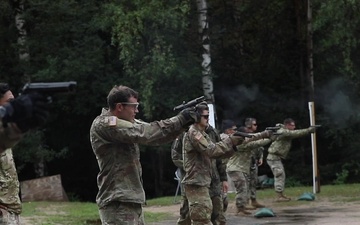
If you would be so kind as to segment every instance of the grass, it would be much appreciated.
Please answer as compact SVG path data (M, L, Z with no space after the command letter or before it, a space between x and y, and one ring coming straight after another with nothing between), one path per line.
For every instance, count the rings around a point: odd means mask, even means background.
M23 205L23 212L20 216L24 219L35 225L96 225L101 224L99 218L97 205L95 203L83 202L25 202ZM323 200L341 203L351 201L360 201L360 183L358 184L334 185L326 185L320 187L320 193L316 194L316 201L320 201ZM169 196L146 200L148 204L144 207L159 206L168 206L173 205L174 196ZM312 192L312 187L294 187L290 188L286 188L286 195L290 196L295 199L306 192ZM151 223L164 220L168 218L169 214L165 213L151 213L145 212L145 219L147 223ZM264 189L257 192L258 199L274 199L275 197L274 189ZM306 201L292 201L281 204L292 206L306 204ZM229 193L228 197L232 202L235 197L235 193Z

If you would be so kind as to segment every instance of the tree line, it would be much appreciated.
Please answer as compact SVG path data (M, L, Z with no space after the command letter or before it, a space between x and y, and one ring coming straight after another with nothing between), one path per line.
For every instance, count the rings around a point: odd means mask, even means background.
M14 150L20 180L61 173L65 190L81 200L94 200L97 189L96 180L98 169L89 141L89 129L92 121L106 104L106 96L113 85L118 84L127 85L140 92L140 111L138 118L148 121L163 119L176 114L172 109L183 101L204 95L202 58L204 44L211 45L211 77L214 87L214 99L217 116L216 124L219 129L222 119L232 119L240 125L246 117L256 117L261 130L268 126L273 126L288 117L295 119L298 128L309 127L309 113L308 108L310 79L306 71L308 67L308 39L307 1L266 0L240 1L207 0L208 27L204 30L209 36L205 44L199 33L199 14L197 2L188 0L163 1L159 0L146 1L136 0L117 1L73 0L10 0L0 2L0 81L10 83L14 93L18 93L25 82L78 81L76 94L54 96L54 101L50 106L51 116L47 124L35 132L30 133ZM314 94L316 113L316 123L323 126L317 131L318 158L321 183L358 182L357 173L360 169L359 140L357 136L360 130L358 109L360 82L358 56L360 5L357 1L312 0L312 39ZM171 161L169 143L156 147L141 146L144 184L148 197L174 194L176 186L174 175L175 167ZM294 141L286 167L292 184L312 185L312 174L310 137L305 137ZM260 172L268 174L269 168L265 165Z

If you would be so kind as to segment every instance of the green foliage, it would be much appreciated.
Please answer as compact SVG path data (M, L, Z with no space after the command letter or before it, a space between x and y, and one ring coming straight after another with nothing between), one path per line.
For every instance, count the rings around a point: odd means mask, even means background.
M336 173L336 178L337 176L336 180L333 181L334 184L345 184L347 177L348 179L349 171L345 169L343 169L340 173Z
M35 164L40 163L48 163L55 159L63 158L67 156L68 151L67 147L57 152L50 148L45 144L44 135L43 131L37 130L39 131L28 132L20 142L13 148L14 156L17 161L17 169L20 173L24 167L27 163L31 163Z
M190 89L194 81L188 79L194 74L193 70L200 66L193 63L193 58L185 58L190 56L182 47L184 43L181 39L186 31L188 21L184 20L189 13L190 7L188 1L177 1L165 2L158 0L153 0L144 5L143 1L135 0L104 4L104 12L111 21L112 27L112 37L113 43L117 45L120 51L120 58L124 65L124 69L128 77L133 80L138 88L141 92L142 109L146 118L151 120L155 114L160 114L157 107L160 106L167 106L167 108L172 108L167 101L172 98L173 93L166 93L172 87L184 93L184 88ZM200 82L200 72L198 75L199 79L197 83ZM165 91L166 99L162 96ZM186 67L186 71L182 70Z
M121 1L69 0L28 0L25 7L26 39L30 54L30 63L19 62L14 7L7 1L0 1L0 80L9 83L16 94L24 84L23 75L28 74L32 81L55 81L74 80L78 82L77 94L54 97L54 101L50 106L51 116L43 131L29 136L13 150L21 176L25 163L36 163L43 159L48 162L49 173L62 173L69 192L79 194L79 200L87 190L95 190L87 198L93 200L96 190L95 176L98 170L89 142L89 128L93 119L106 104L106 97L109 90L115 84L127 85L140 92L141 109L137 117L150 121L174 116L172 108L182 102L202 95L201 56L202 51L198 34L198 16L194 1L129 0ZM242 125L244 117L250 116L258 119L260 129L271 126L287 117L294 118L298 127L307 127L309 118L307 110L308 92L308 78L306 74L306 1L229 1L209 0L209 28L216 106L219 120L230 118ZM360 20L360 1L314 0L313 5L313 33L315 97L316 107L316 122L323 125L317 132L318 158L322 183L340 182L356 182L358 178L360 151L360 141L358 137L360 130L359 102L360 76L359 34ZM143 153L154 157L142 157L145 179L150 179L156 173L159 177L158 185L145 183L147 195L153 196L151 188L161 188L165 191L176 185L172 180L173 170L171 162L159 152L168 151L168 146L158 147L142 147ZM310 182L311 152L309 137L294 142L286 169L289 175L288 185L293 186ZM151 164L157 160L167 160L163 168L156 168ZM162 177L158 174L159 170L166 171Z
M297 180L292 177L287 177L286 180L286 187L297 187L302 186L301 182Z
M98 207L95 203L83 202L24 202L23 205L23 211L21 215L24 218L32 224L42 225L69 224L73 225L96 224L101 224L98 212ZM145 212L144 218L148 223L160 221L165 219L169 217L169 213L157 213Z
M22 217L31 217L31 223L34 224L44 225L59 224L70 224L75 225L92 224L89 222L94 222L99 221L98 208L95 203L65 202L30 202L23 204L23 210ZM32 216L37 215L36 218Z

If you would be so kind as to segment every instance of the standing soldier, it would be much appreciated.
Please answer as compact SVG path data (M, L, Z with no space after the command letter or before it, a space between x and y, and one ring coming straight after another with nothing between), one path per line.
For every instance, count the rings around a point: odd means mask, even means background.
M229 119L225 119L227 120L223 120L222 123L221 127L222 133L220 134L220 138L223 139L235 133L237 129L237 127L234 121ZM224 192L223 195L223 202L224 206L223 206L225 213L226 211L228 206L228 202L227 193ZM234 185L228 175L227 176L229 187L229 189L232 191L236 190L235 189ZM227 157L226 159L222 159L223 163L226 165L229 159Z
M257 202L256 194L256 190L258 181L258 167L262 165L263 163L263 154L264 148L262 147L258 147L260 148L254 148L252 151L251 161L251 165L249 177L249 186L250 202L251 200L250 205L256 208L260 208L265 207L265 206ZM245 121L246 132L251 133L255 133L257 130L257 122L255 118L246 118Z
M226 225L226 219L224 209L223 197L223 193L227 193L229 185L228 187L226 168L226 164L220 159L212 159L212 175L209 193L213 205L213 209L211 218L211 222L215 225ZM209 136L211 140L215 143L221 141L220 137L216 130L209 124L205 131Z
M209 194L209 190L212 179L212 158L229 157L234 153L233 147L241 143L244 139L238 136L231 136L226 138L221 141L214 143L205 131L208 126L209 114L209 107L205 104L200 104L197 108L197 113L201 115L200 121L190 126L189 130L185 135L183 141L184 167L186 174L182 182L185 187L185 193L189 203L190 213L190 217L192 221L192 225L211 225L211 216L213 209L213 205Z
M271 169L274 176L274 187L275 191L278 195L276 201L279 202L290 201L290 198L283 194L285 186L285 172L282 160L285 160L291 147L292 139L304 136L310 133L314 133L317 128L310 126L309 128L303 129L295 130L295 121L290 118L284 120L284 124L276 124L281 128L277 132L277 136L270 146L268 150L267 162Z
M209 192L210 197L212 201L213 207L213 211L211 217L211 222L215 225L226 225L226 219L225 214L223 208L223 204L222 193L226 193L228 189L227 177L226 172L226 165L219 159L212 159L212 174L210 187ZM183 167L182 146L181 141L184 135L184 133L173 142L171 152L172 159L174 163L180 171L180 180L185 176L185 172ZM187 197L186 197L183 184L181 184L181 197L180 216L177 222L177 225L191 225L191 220L189 214L189 206ZM205 131L209 136L212 141L216 142L220 141L220 137L214 128L209 124Z
M145 194L142 182L142 170L140 162L140 155L139 144L150 145L156 145L171 141L180 134L191 124L198 121L199 117L193 109L185 109L176 116L168 119L146 123L135 119L137 113L139 112L138 93L129 87L119 85L111 89L107 97L108 109L103 109L101 114L94 119L90 131L90 141L100 169L97 180L99 190L96 199L99 209L100 217L103 225L111 224L124 225L144 225L142 205L145 203Z
M244 142L240 145L237 146L237 151L229 160L227 164L227 172L234 184L236 189L236 193L235 202L237 210L237 213L241 213L243 215L247 215L252 214L246 210L246 205L249 200L249 183L250 169L252 162L251 158L253 154L253 150L261 147L270 143L271 141L268 137L263 139L250 142ZM238 130L241 132L247 132L246 127L240 127Z
M179 174L180 181L184 178L185 174L183 163L182 142L185 132L184 132L176 138L172 144L171 149L171 154L172 160L175 165L178 169L180 173ZM177 225L191 225L191 221L189 213L189 205L188 200L185 194L184 185L180 184L181 199L180 212L180 216L178 220L177 221Z

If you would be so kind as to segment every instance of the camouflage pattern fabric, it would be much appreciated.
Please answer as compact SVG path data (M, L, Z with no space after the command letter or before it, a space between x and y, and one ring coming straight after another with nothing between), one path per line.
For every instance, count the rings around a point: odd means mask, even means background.
M11 148L6 150L0 154L0 207L6 208L10 213L20 214L22 209L21 202L19 196L19 181Z
M23 136L19 129L16 125L15 123L7 123L7 125L5 129L0 119L0 152L4 152L6 149L11 148L19 142Z
M177 225L191 225L191 221L189 211L189 203L184 190L184 194L182 194L182 196L180 208L180 216L178 220L177 221ZM184 186L183 184L182 186Z
M228 174L232 181L233 181L236 191L235 203L237 208L244 208L247 203L248 203L249 199L249 179L248 174L245 173L240 171L229 171Z
M315 127L310 127L305 129L291 130L286 129L283 124L278 124L275 126L280 126L280 128L277 132L277 136L270 146L268 150L267 162L271 169L274 176L274 187L276 192L284 192L285 181L286 177L284 167L281 159L286 159L287 156L291 147L292 139L298 138L306 135L315 131Z
M226 224L226 218L223 211L223 203L221 198L219 202L217 197L222 195L222 182L227 181L226 170L226 165L219 159L212 159L212 170L213 168L212 180L210 186L209 193L213 204L212 221L213 224ZM185 172L183 169L182 145L181 141L184 135L185 134L181 134L173 143L171 149L171 155L173 163L180 169L181 181L185 174ZM182 198L180 208L180 216L177 222L177 225L191 225L191 220L189 214L189 209L187 197L185 195L184 186L185 185L181 184L181 192ZM213 127L209 126L205 131L214 142L220 141L220 138L216 131Z
M101 115L95 118L90 129L90 139L93 150L97 160L100 171L97 180L99 190L96 199L99 209L113 202L120 202L135 203L141 205L145 203L145 194L142 183L142 170L140 162L140 153L138 144L151 145L156 145L165 143L175 139L180 134L185 130L182 127L182 122L180 117L176 116L169 119L147 123L137 120L133 123L113 117L108 110L103 109ZM139 213L134 212L134 216Z
M279 193L284 191L285 185L285 181L286 177L284 167L281 160L268 160L267 162L271 169L274 176L274 187L275 191Z
M4 209L0 209L0 225L20 225L20 218L19 214L16 214L8 211Z
M204 131L200 131L195 125L191 125L188 132L185 135L183 141L184 167L186 174L182 182L182 183L187 184L196 185L209 188L211 183L212 175L212 158L219 158L230 153L233 154L232 143L229 137L219 142L213 143L208 135Z
M189 203L189 209L190 217L192 221L192 225L212 225L211 219L211 215L213 206L212 207L212 202L209 195L208 187L204 187L196 185L191 185L185 184L185 190Z
M249 188L250 198L252 199L256 199L256 189L258 181L258 162L263 159L263 152L264 148L262 147L251 150L253 151L252 152L252 157L254 161L254 163L255 164L251 165L249 177L250 181L249 182Z
M182 141L184 134L183 132L182 134L177 137L173 142L171 148L171 157L173 162L178 168L180 172L179 176L180 180L181 181L185 175L185 172L183 166L182 145ZM181 199L180 210L180 216L178 220L177 221L177 225L191 225L191 221L189 213L189 205L188 200L185 194L184 184L180 184Z
M144 225L144 219L142 210L142 206L139 204L134 203L116 202L111 202L111 203L105 206L100 208L99 211L100 218L102 222L102 225Z
M265 138L267 139L262 139L254 141L248 142L242 144L237 146L237 150L238 150L229 160L227 164L227 172L232 171L240 171L246 173L248 176L250 172L251 162L251 158L253 154L253 150L265 145L269 144L272 140Z
M211 221L213 224L214 225L222 225L226 224L226 218L225 213L223 207L223 200L222 195L218 195L211 197L213 208L211 216Z
M249 191L250 199L256 199L256 191L258 176L258 165L254 165L254 168L250 170L249 179Z
M291 130L285 129L283 124L278 124L275 126L280 126L280 128L277 132L278 135L276 136L274 141L270 145L268 150L269 154L268 155L267 160L280 160L280 158L285 159L287 159L286 158L291 147L292 139L298 138L306 135L310 133L315 131L315 127L310 127L305 129Z
M229 138L216 142L212 141L212 137L205 132L200 130L193 124L185 135L183 139L184 168L186 172L185 177L182 182L186 187L191 186L193 190L197 188L201 188L199 193L193 193L185 188L187 198L189 199L190 214L193 224L207 224L207 220L211 220L211 215L213 215L214 222L221 220L226 221L222 207L222 201L216 201L215 210L222 210L213 212L213 206L210 195L221 197L221 190L222 180L228 177L224 177L224 165L222 165L222 161L213 160L222 157L228 157L233 154L232 143ZM223 171L221 172L214 166L218 163L219 167L223 166ZM189 191L192 196L187 195ZM204 190L208 190L205 195ZM209 212L207 207L211 207ZM195 202L200 199L202 201ZM208 204L209 201L211 205Z

